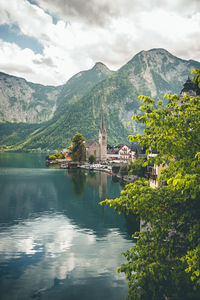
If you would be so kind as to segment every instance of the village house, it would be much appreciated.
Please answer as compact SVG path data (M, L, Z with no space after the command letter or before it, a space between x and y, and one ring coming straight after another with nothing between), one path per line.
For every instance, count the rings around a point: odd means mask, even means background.
M62 152L65 158L65 160L69 162L73 160L72 159L71 156L72 152L70 148L66 148L68 149L63 149L63 151Z
M107 159L110 160L120 162L126 162L126 163L130 161L130 160L133 161L136 159L136 152L131 150L131 148L125 144L120 144L120 145L113 147L109 146L107 149Z
M136 154L136 153L130 149L127 145L123 145L119 150L119 157L120 161L128 161L132 160L131 161L135 160Z

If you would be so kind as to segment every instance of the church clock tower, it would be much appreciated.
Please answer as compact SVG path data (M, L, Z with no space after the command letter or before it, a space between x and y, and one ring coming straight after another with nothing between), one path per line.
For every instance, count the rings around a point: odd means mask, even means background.
M107 159L107 136L105 124L104 117L104 108L102 104L102 112L101 123L101 127L99 131L99 137L100 153L100 160L103 161Z

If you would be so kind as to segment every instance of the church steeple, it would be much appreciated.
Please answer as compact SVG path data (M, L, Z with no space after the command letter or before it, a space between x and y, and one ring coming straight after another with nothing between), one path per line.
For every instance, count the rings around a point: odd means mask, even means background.
M102 104L102 111L101 124L101 131L106 131L105 123L104 118L104 107Z
M104 108L102 104L101 124L101 127L99 131L99 138L100 154L100 160L102 160L102 161L107 159L107 138L105 122L104 117Z

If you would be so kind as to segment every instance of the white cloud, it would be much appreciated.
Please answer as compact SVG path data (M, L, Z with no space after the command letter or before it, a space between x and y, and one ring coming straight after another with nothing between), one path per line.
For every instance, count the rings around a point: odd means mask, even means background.
M51 57L46 54L42 55L36 54L31 50L27 48L23 50L15 44L13 43L4 42L3 40L0 40L0 71L17 76L22 77L32 82L39 82L45 84L60 84L63 78L60 78L56 73L57 69L54 66L54 62Z
M9 227L1 234L0 245L1 263L6 263L10 260L23 257L26 255L29 259L27 264L21 265L18 270L19 277L12 279L12 289L6 291L6 296L10 299L18 299L19 293L25 299L31 298L34 293L39 294L46 291L54 287L55 279L65 280L69 280L68 286L71 284L70 277L72 278L74 288L81 281L87 282L88 278L97 278L104 273L107 279L114 285L119 280L123 284L124 276L115 272L116 268L125 260L121 258L121 252L126 250L133 246L133 242L124 238L120 234L117 229L110 229L107 236L100 238L91 230L81 228L71 223L67 217L61 214L44 215L38 218L28 219L28 220ZM35 259L32 264L31 256ZM18 293L15 292L18 288ZM5 283L7 279L5 276Z
M165 48L173 54L183 58L200 60L199 50L200 30L200 14L198 10L200 6L199 2L194 0L188 1L175 1L169 0L164 2L156 1L122 0L99 1L95 0L89 1L37 0L38 6L23 0L12 0L12 5L6 0L0 0L0 24L15 24L19 26L22 34L35 38L43 47L43 54L36 54L30 49L21 49L14 44L1 41L1 71L8 72L14 75L24 77L30 81L46 84L61 84L81 70L90 68L98 61L102 61L111 69L116 70L129 60L139 51L158 47ZM59 19L55 25L51 14Z

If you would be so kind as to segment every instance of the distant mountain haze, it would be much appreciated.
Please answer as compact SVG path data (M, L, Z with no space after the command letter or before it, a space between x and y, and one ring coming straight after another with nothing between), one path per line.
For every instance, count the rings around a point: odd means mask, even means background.
M157 99L162 98L165 93L176 94L180 94L183 85L190 73L194 68L200 68L200 63L192 60L184 60L174 56L164 49L153 49L148 51L142 51L133 57L130 61L117 71L111 71L101 62L96 63L92 69L80 72L74 76L62 86L53 87L30 83L23 79L0 73L0 123L0 147L18 150L51 149L65 148L71 143L71 139L75 133L80 132L88 139L97 139L100 124L101 110L102 102L104 105L105 119L109 144L119 143L128 141L128 135L142 131L141 127L131 119L133 114L140 114L139 107L141 103L137 96L141 94L148 95Z

